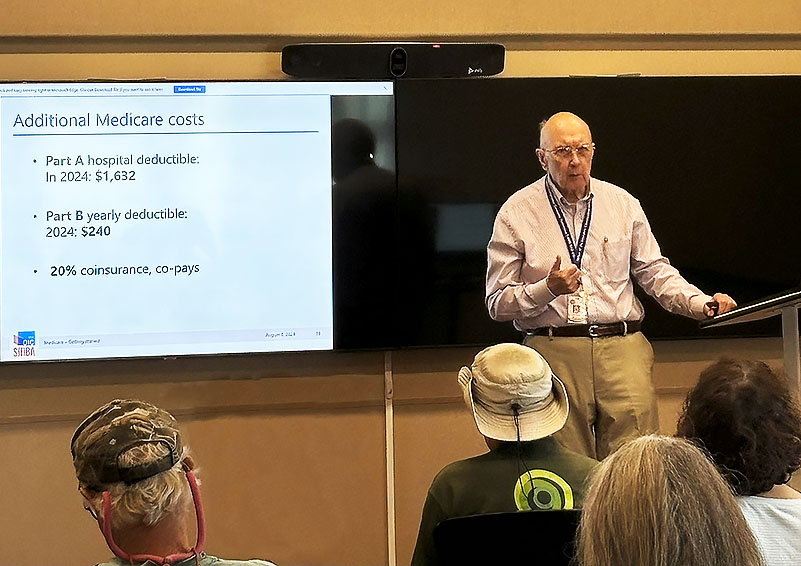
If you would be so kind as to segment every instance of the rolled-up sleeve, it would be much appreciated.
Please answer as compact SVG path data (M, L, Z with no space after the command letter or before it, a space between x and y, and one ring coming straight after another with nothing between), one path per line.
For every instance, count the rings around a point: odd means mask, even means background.
M702 306L712 298L686 280L662 253L643 210L637 201L633 223L631 257L631 272L638 284L666 310L692 318L701 319L705 318Z

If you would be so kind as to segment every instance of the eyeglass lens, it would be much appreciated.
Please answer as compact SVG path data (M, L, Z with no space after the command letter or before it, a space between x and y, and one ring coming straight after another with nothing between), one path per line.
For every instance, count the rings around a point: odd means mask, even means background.
M567 159L571 158L574 152L575 152L580 159L585 159L591 156L593 149L592 144L584 144L576 147L566 146L559 146L550 151L559 158Z

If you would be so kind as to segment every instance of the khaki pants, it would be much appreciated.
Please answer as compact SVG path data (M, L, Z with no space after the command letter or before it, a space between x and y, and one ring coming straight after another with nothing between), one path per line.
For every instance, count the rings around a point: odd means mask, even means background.
M526 336L524 344L537 350L547 360L556 376L564 383L568 393L569 413L565 427L554 435L568 449L602 460L625 441L658 430L658 418L655 394L651 378L653 363L653 351L649 342L639 331L630 335L597 338L569 337Z

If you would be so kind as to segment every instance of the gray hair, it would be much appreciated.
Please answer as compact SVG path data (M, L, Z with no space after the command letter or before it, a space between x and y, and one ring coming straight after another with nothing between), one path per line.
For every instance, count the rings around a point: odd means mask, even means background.
M180 461L165 471L131 484L119 482L88 488L90 496L89 500L96 512L102 507L101 492L109 491L112 511L112 524L114 528L121 529L136 527L150 527L156 525L167 516L176 513L187 506L191 500L190 488L186 479L182 461L188 454L188 450L185 446ZM169 453L169 448L162 444L142 444L126 451L120 455L119 464L125 467L131 467L155 461Z
M708 458L696 447L684 439L650 435L626 443L597 468L588 490L578 534L577 557L579 566L677 566L700 565L731 566L759 566L763 564L756 542L729 488Z

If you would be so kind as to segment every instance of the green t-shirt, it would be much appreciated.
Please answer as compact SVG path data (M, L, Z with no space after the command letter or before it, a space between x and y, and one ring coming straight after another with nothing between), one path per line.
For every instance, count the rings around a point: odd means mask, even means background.
M411 566L435 566L438 562L433 542L433 528L444 519L471 515L522 510L552 510L578 508L582 506L585 494L585 480L598 461L565 449L552 437L520 443L519 454L516 442L506 442L485 454L452 463L443 468L434 479L426 497L420 527Z

